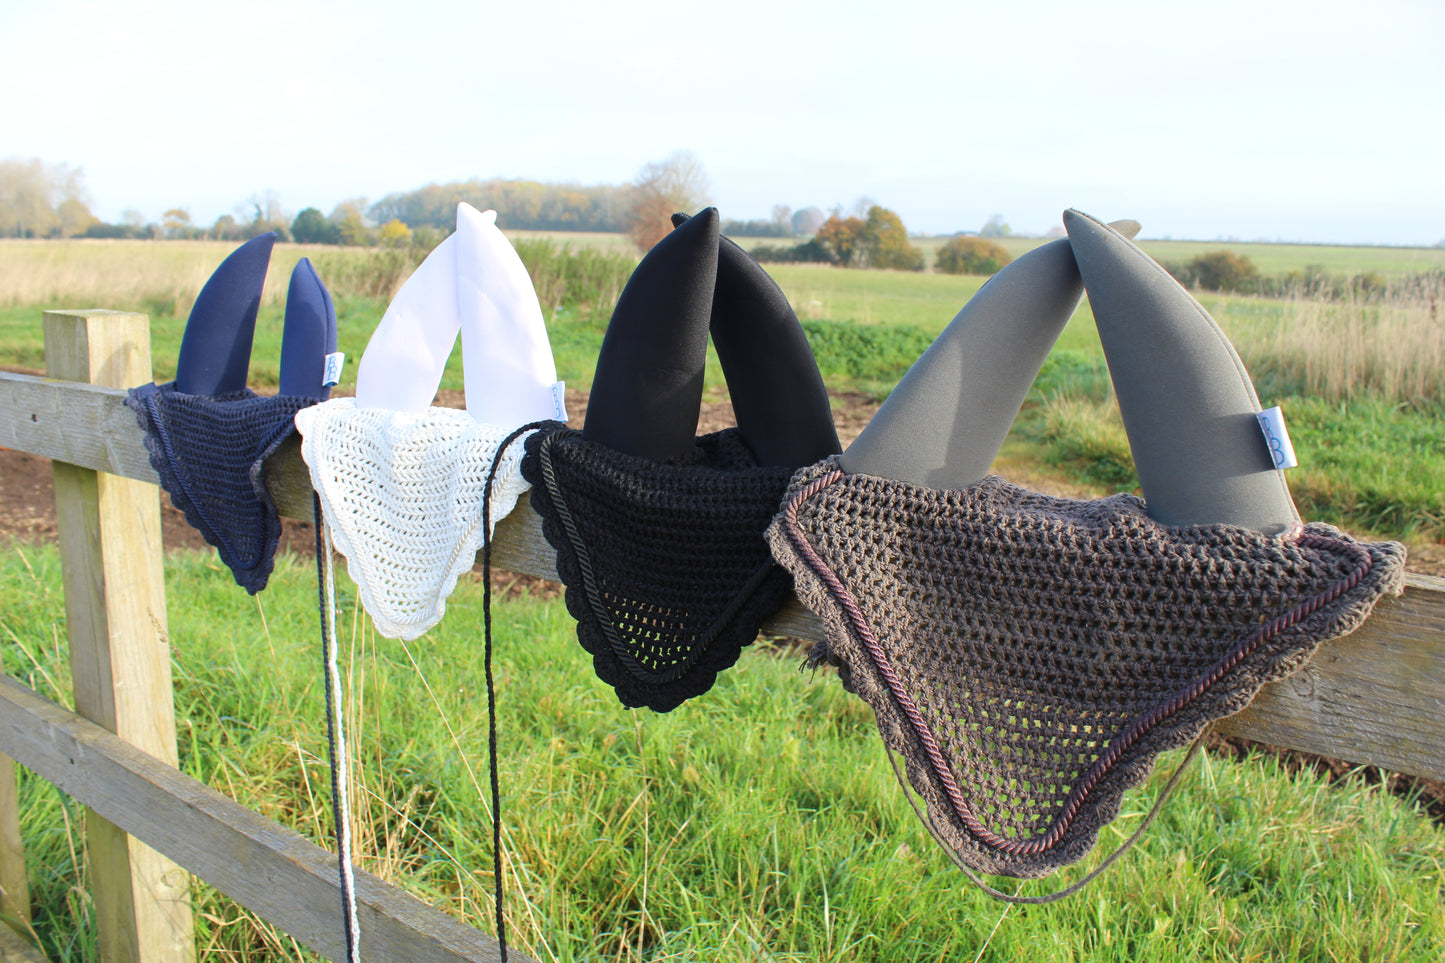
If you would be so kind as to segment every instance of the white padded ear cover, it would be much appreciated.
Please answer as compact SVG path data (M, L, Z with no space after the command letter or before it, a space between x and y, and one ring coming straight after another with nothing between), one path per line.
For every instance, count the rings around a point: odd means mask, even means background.
M478 422L513 426L554 417L552 386L558 379L541 309L531 278L516 251L495 224L495 212L480 213L464 203L458 208L456 293L462 324L462 339L467 409Z
M357 369L356 407L418 413L431 406L461 325L456 286L458 237L455 233L436 247L397 292L370 340Z
M359 369L357 397L337 399L306 409L296 423L303 436L302 449L336 549L346 557L362 603L383 635L413 640L438 623L460 574L470 569L489 527L508 514L528 487L519 470L524 447L519 437L504 454L493 482L490 521L485 527L481 515L488 471L502 441L519 426L554 416L551 387L556 375L539 305L524 266L494 223L494 212L481 213L464 204L458 208L458 230L432 253L397 294L369 343ZM430 407L458 331L462 331L468 410Z

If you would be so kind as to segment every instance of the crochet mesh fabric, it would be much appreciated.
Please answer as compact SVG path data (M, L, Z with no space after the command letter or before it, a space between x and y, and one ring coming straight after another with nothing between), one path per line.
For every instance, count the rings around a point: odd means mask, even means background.
M124 404L133 409L144 432L149 460L174 504L217 551L237 582L253 595L264 589L274 566L274 556L281 530L279 516L262 478L263 461L292 434L296 412L316 403L313 398L290 396L262 397L247 389L211 397L176 392L173 381L162 385L148 384L129 390Z
M323 508L336 549L345 556L362 603L383 636L413 640L440 622L460 574L470 570L486 535L481 518L488 470L509 428L480 423L464 410L433 407L417 414L356 406L353 398L339 398L306 410L296 420L303 437L302 452ZM492 524L509 513L528 486L519 472L523 446L513 443L498 465L491 501Z
M579 432L559 427L529 437L521 471L532 484L531 504L543 520L543 531L557 553L557 568L582 647L592 654L596 675L614 688L623 705L665 712L711 688L719 672L730 667L790 594L791 578L774 564L762 536L787 485L790 468L759 467L736 428L698 437L691 458L661 463L630 456L585 440Z
M870 704L887 747L904 759L908 782L922 796L932 831L960 863L977 871L1020 877L1039 877L1086 855L1102 826L1117 815L1123 793L1146 778L1158 753L1191 742L1210 721L1242 710L1262 684L1285 677L1304 663L1323 640L1352 632L1384 593L1398 594L1403 582L1404 548L1397 543L1360 544L1328 526L1312 524L1277 538L1226 525L1169 528L1152 521L1133 495L1079 502L1031 493L992 476L965 490L933 490L865 475L846 475L832 458L796 474L768 535L776 558L794 574L800 598L825 621L826 638L813 655L837 665L843 684Z

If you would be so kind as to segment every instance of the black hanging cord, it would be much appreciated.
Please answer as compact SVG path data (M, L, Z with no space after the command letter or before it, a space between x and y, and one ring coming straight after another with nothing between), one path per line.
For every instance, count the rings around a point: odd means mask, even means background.
M493 855L497 936L501 963L506 963L508 957L505 933L503 868L502 864L500 794L495 687L492 665L493 647L491 608L491 549L492 537L491 498L494 479L504 454L519 437L541 428L559 426L559 422L544 420L527 424L513 431L500 444L490 466L485 483L482 513L484 538L482 551L484 596L484 665L488 710L489 771L491 794Z

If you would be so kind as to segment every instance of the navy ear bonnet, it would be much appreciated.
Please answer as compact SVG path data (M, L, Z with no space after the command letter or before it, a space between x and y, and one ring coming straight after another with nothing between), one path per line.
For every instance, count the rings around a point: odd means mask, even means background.
M201 291L190 314L180 350L176 381L131 388L125 403L136 412L152 466L175 505L217 551L238 583L253 595L264 588L272 570L281 528L277 510L264 484L263 463L293 432L296 412L328 397L325 372L327 358L336 348L336 313L330 296L307 258L301 259L292 273L285 312L279 395L262 397L246 387L246 375L265 276L276 234L268 233L243 244L219 266Z

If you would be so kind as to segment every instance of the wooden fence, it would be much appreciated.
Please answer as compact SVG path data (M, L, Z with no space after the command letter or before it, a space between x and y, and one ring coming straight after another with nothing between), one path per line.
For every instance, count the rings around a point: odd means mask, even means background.
M195 874L328 959L344 959L339 892L332 854L178 772L161 566L158 489L132 411L123 407L124 389L150 380L149 337L145 316L88 310L44 314L48 378L0 373L0 445L51 458L55 463L57 509L77 714L59 707L12 680L0 679L0 750L90 807L86 828L103 949L107 960L177 961L193 959L187 873ZM1324 646L1299 674L1264 689L1248 709L1219 725L1221 732L1445 782L1445 580L1411 574L1403 598L1385 600L1360 631ZM425 961L496 960L498 948L490 938L365 872L357 875L364 954L370 959ZM525 501L497 527L493 559L498 568L555 580L554 556ZM13 767L0 765L0 880L6 913L23 917L29 912L15 800ZM266 481L284 516L311 519L310 482L295 441L267 462ZM794 601L764 628L769 633L819 640L820 622Z

